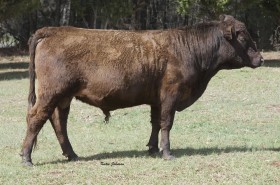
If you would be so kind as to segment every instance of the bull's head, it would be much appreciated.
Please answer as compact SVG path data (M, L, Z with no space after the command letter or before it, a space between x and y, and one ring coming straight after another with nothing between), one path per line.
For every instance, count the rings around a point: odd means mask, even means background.
M226 58L226 63L222 64L221 68L239 68L245 66L246 66L254 68L261 66L264 62L264 60L260 53L257 50L256 44L252 39L250 35L245 26L245 24L237 20L233 17L229 15L221 15L220 18L220 23L224 38L227 40L226 46L222 47L222 51Z

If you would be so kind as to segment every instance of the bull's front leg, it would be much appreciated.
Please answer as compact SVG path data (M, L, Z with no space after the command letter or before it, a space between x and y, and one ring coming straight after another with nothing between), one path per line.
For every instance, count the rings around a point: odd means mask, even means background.
M161 130L161 144L163 159L170 160L174 159L174 156L171 155L170 146L170 131L172 127L175 113L175 109L172 102L168 102L170 103L166 103L162 104L161 115L161 120L160 124Z
M175 158L171 155L170 146L170 140L169 135L170 137L170 131L172 127L174 119L176 108L176 101L177 101L179 85L176 83L172 84L169 84L163 87L161 91L160 98L161 103L160 116L161 139L161 146L163 154L163 159L170 160Z
M174 159L174 156L171 155L170 146L170 137L169 139L171 129L173 124L175 114L177 101L180 96L181 87L182 87L181 81L183 76L180 69L176 68L176 64L175 66L171 65L177 62L175 61L170 61L170 65L168 66L167 67L165 75L162 80L162 82L160 90L160 117L161 139L161 147L163 155L163 159L170 160Z

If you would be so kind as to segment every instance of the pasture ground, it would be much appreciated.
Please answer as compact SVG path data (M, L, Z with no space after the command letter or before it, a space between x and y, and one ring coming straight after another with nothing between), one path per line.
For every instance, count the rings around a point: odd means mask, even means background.
M22 167L19 153L26 129L25 119L27 106L27 94L29 86L28 77L28 57L14 56L0 58L0 184L88 184L212 184L280 184L280 53L263 53L267 61L263 67L254 70L247 68L219 72L211 81L205 93L194 105L183 111L176 114L174 126L171 132L171 148L177 160L165 161L158 157L150 157L146 151L151 129L148 106L142 106L114 111L108 125L103 123L104 117L99 109L87 105L75 100L73 101L70 114L68 127L70 140L76 153L80 156L80 160L76 162L67 162L63 156L57 140L49 122L47 122L38 137L38 147L33 153L33 161L35 166L31 168Z

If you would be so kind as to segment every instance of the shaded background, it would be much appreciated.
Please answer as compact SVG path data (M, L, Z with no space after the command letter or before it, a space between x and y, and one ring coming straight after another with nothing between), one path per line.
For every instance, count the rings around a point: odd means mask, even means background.
M180 27L187 25L192 25L201 22L217 19L219 15L223 13L230 14L234 16L245 23L254 40L257 41L259 49L266 50L280 50L280 0L218 0L214 1L210 0L0 0L0 48L15 47L23 50L27 48L27 43L29 36L39 28L46 26L66 26L66 25L86 28L105 29L126 29L135 30L158 29L166 29Z

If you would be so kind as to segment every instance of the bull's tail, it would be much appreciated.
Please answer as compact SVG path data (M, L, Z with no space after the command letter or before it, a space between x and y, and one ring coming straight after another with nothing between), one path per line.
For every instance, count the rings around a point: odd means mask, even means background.
M36 101L35 86L35 80L36 76L35 71L35 51L37 43L37 40L34 34L33 36L31 36L28 42L29 46L30 61L29 66L29 76L30 84L29 88L28 103L28 111L33 107Z
M35 52L37 44L44 38L48 37L50 35L50 31L46 27L44 30L44 28L40 30L39 30L34 34L30 37L28 42L29 48L30 59L29 68L29 74L30 84L28 100L28 110L29 110L33 107L36 102L35 85L35 80L36 76L35 69Z
M35 105L36 101L35 84L36 75L35 70L35 53L36 47L40 39L44 38L42 37L45 37L40 34L36 34L36 33L30 37L28 42L29 46L30 61L29 66L29 78L30 82L28 100L28 115L29 113L30 109ZM37 135L34 140L34 147L32 148L36 148L37 142ZM29 124L28 116L27 117L27 123Z

